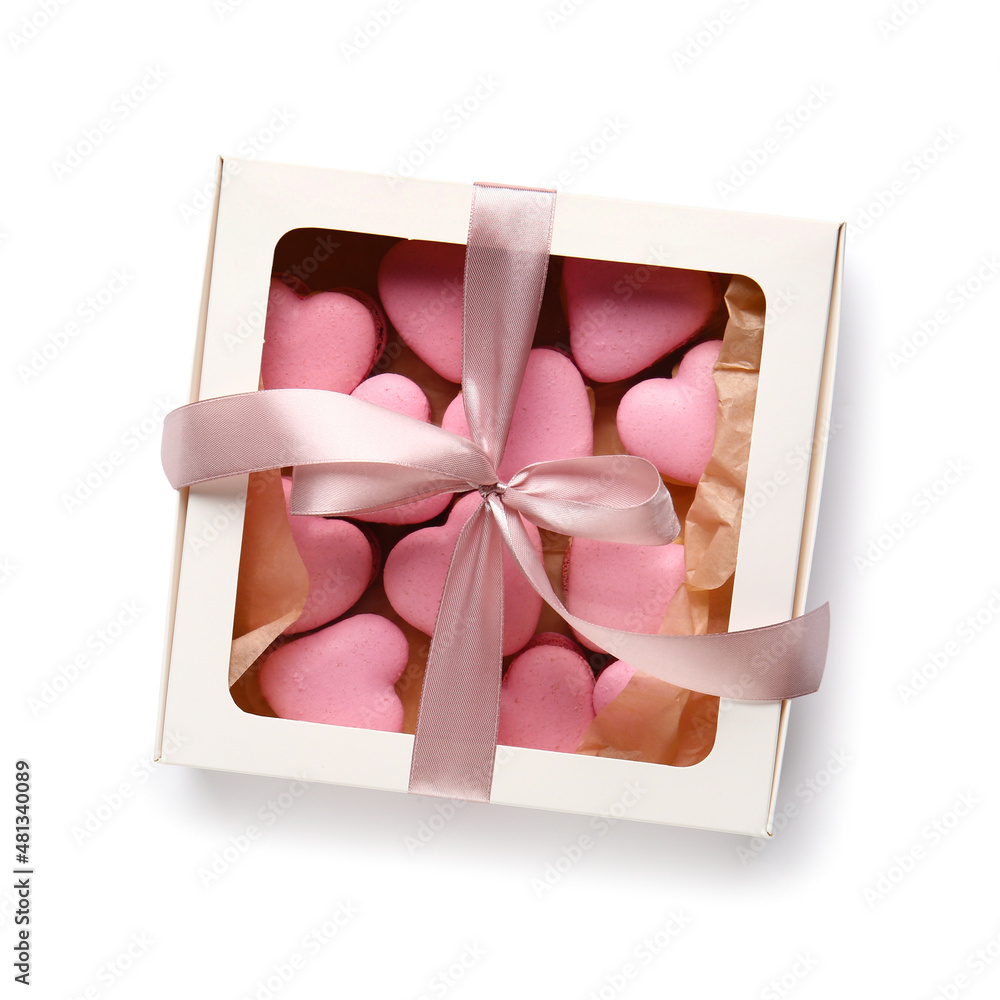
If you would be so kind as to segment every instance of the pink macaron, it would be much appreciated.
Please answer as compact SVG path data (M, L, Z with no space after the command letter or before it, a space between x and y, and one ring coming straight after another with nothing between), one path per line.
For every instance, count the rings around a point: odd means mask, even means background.
M261 364L261 378L264 389L295 388L322 389L348 393L354 390L375 364L383 349L384 333L377 310L353 295L332 291L320 292L306 296L299 295L278 278L271 280Z
M575 643L560 634L542 633L512 661L501 688L498 742L504 745L562 752L575 752L594 716L594 678L587 661Z
M386 559L383 577L386 596L396 613L412 626L429 635L433 632L454 547L462 528L481 502L480 494L471 492L457 501L444 525L419 529L403 537L395 546ZM504 624L503 655L509 655L523 648L530 639L537 625L543 599L535 592L506 549L503 554L504 604ZM525 526L534 548L541 558L542 549L538 528L525 521Z
M400 628L385 618L374 614L361 614L346 619L319 631L290 641L271 653L260 667L259 682L262 695L280 718L350 727L401 732L403 727L403 706L393 687L405 669L409 656L408 642Z
M684 545L674 543L660 546L648 546L600 541L578 537L573 539L564 559L564 602L574 615L596 624L632 632L657 634L671 600L685 577ZM583 637L578 635L581 642L590 648L596 648Z
M402 375L394 373L383 373L366 379L352 392L352 396L403 414L428 423L431 418L431 407L426 395L416 383ZM353 518L360 521L399 525L418 524L435 518L446 508L454 494L446 493L419 500L405 505L367 514L351 514Z
M689 341L703 329L718 309L721 299L721 288L716 276L708 272L658 266L574 258L566 258L563 269L563 289L573 357L583 374L597 382L610 382L632 377Z
M380 265L378 275L379 296L390 321L406 344L430 367L441 376L453 382L461 382L462 372L463 292L465 245L403 239L387 252Z
M634 674L635 669L622 661L617 660L607 666L598 677L594 685L593 698L593 706L595 713L599 713L623 691Z
M722 346L722 340L710 340L692 347L684 356L674 377L643 380L631 388L622 399L617 412L617 428L623 444L630 454L647 459L666 477L676 482L697 485L712 455L719 399L712 372Z
M589 456L593 454L593 419L589 395L580 373L569 358L560 351L549 348L538 348L530 352L524 376L513 414L505 452L498 469L500 480L507 481L517 471L534 462ZM461 392L446 409L442 422L442 428L470 438Z
M285 629L285 634L293 634L310 630L338 618L354 605L371 583L378 569L374 543L364 531L350 521L313 515L293 515L289 513L289 523L293 539L308 575L308 592L305 604L299 618ZM290 477L282 477L287 514L292 484Z

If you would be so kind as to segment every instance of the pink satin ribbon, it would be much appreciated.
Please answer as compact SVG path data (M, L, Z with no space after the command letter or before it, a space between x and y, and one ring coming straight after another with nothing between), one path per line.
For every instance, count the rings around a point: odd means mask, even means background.
M293 465L292 513L342 515L384 509L436 494L479 490L483 500L461 531L453 553L429 652L414 744L409 787L411 792L489 801L496 746L502 659L503 606L502 555L505 546L541 597L589 641L640 670L684 688L734 699L770 701L802 696L818 689L825 663L829 629L828 605L793 620L746 631L694 636L650 635L609 628L576 617L563 606L532 546L521 518L563 534L634 544L666 544L680 531L669 494L652 464L632 456L599 456L537 463L519 471L504 485L496 475L534 334L548 263L555 192L479 184L474 187L464 284L463 398L472 440L343 394L305 388L261 391L199 401L170 412L164 423L162 463L173 487Z

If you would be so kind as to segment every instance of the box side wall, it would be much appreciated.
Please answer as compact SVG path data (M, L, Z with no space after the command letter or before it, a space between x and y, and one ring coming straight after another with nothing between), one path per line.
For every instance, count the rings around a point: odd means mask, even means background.
M158 715L154 751L154 761L162 760L167 691L175 625L188 496L188 489L179 490L174 543L174 555L172 565L172 579L165 626L165 638L162 665ZM223 162L220 156L217 163L215 196L210 223L209 238L203 282L188 401L198 400L206 333L208 304L214 256L215 239L223 177Z
M794 615L804 614L816 537L820 504L830 429L839 333L840 313L846 238L846 226L842 224L839 230L835 265L831 285L830 308L822 377L811 456L809 485L804 518L799 568L796 587ZM791 704L787 699L782 705L774 774L766 831L769 837L772 833Z

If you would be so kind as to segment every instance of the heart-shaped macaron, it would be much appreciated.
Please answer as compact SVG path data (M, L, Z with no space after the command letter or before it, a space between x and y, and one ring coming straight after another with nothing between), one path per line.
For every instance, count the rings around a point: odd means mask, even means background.
M479 493L471 493L457 501L444 525L419 529L403 537L395 546L386 559L383 577L385 593L396 613L411 625L429 636L433 631L453 550L461 529L481 502ZM530 639L537 625L543 600L530 585L506 549L503 553L504 603L503 655L509 655L523 648ZM525 521L525 526L534 548L541 558L542 549L538 528Z
M697 485L712 454L719 399L713 375L713 368L719 355L723 341L713 340L696 345L685 354L673 379L647 379L632 387L623 397L617 412L617 425L620 438L629 454L647 459L666 477L676 482Z
M570 343L574 359L584 375L598 382L611 382L633 376L689 341L704 328L719 306L721 295L719 280L712 273L657 266L566 257L563 269L563 291L570 332Z
M270 287L261 368L262 385L266 389L289 388L322 389L348 393L354 390L375 364L382 351L384 335L380 318L375 310L351 295L332 291L320 292L302 297L278 279L273 278Z
M634 674L636 670L622 661L617 660L607 666L598 677L594 685L593 698L594 713L599 713L622 692Z
M567 550L564 562L564 602L574 615L596 624L616 629L657 635L671 599L685 577L684 545L674 543L658 546L648 546L609 542L575 537ZM580 642L591 648L596 648L583 637L578 634Z
M539 348L530 351L521 388L514 409L505 452L498 469L500 480L507 481L516 472L533 462L589 456L593 454L593 417L586 387L580 374L570 359L561 352L550 348ZM442 421L442 428L470 438L461 392L447 408Z
M299 618L285 629L285 634L293 634L310 630L338 618L355 604L373 580L378 568L373 543L362 529L346 520L312 515L293 515L289 513L289 523L293 539L308 575L308 592L305 604ZM285 476L282 481L287 513L291 494L291 479Z
M462 322L465 245L404 239L389 249L380 265L378 275L379 296L390 321L407 345L438 374L453 382L462 382Z
M259 683L262 694L275 713L281 718L351 727L401 732L403 725L403 706L393 687L408 663L409 651L407 640L400 628L385 618L374 614L360 614L344 620L319 631L290 641L271 653L259 669Z
M426 395L416 383L402 375L394 373L383 373L366 379L350 395L428 423L431 417L431 407ZM420 500L401 506L367 514L356 514L350 515L356 520L397 525L418 524L438 516L447 506L454 494L445 493Z
M554 633L541 633L512 661L501 687L498 742L504 745L573 753L594 717L594 678L587 661L575 643L564 636Z

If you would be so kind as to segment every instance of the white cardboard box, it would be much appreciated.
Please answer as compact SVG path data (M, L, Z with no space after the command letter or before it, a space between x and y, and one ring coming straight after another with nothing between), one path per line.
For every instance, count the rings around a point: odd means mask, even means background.
M747 495L781 470L788 481L742 526L730 621L733 631L777 622L803 613L814 539L833 379L844 243L844 228L838 224L562 194L557 197L551 254L647 263L651 245L662 248L672 266L751 276L765 293L768 307L747 481ZM240 710L229 694L227 679L247 477L239 476L194 487L180 493L172 600L168 622L156 758L184 765L401 791L407 790L413 736L261 717ZM199 331L192 401L257 389L266 302L275 244L290 229L319 228L464 244L467 234L472 186L316 169L249 161L221 161ZM517 748L499 747L493 786L493 802L599 815L624 813L629 819L769 836L790 703L722 701L715 746L704 760L690 768ZM209 546L192 546L191 540L205 537L223 509L230 523ZM812 461L789 463L788 455L804 451Z

